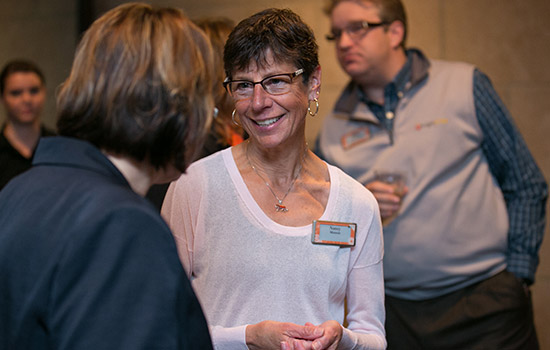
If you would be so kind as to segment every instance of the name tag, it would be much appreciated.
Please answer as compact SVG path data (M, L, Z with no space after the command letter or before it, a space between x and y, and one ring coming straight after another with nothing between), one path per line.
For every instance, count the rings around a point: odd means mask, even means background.
M364 142L369 140L371 136L370 131L367 127L361 127L345 134L341 138L341 144L344 150L350 149Z
M313 222L312 243L317 244L334 245L350 247L355 246L355 238L357 226L355 223L350 223L330 221L326 221L314 220Z

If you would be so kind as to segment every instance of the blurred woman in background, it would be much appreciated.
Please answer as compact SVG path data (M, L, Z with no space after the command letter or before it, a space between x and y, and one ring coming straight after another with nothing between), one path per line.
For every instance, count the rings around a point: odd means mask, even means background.
M223 51L226 40L235 25L231 19L223 17L217 17L213 18L205 18L195 21L195 22L207 35L213 48L214 54L214 69L213 74L216 80L214 88L214 101L218 112L212 123L211 127L198 158L202 158L228 147L236 145L242 142L243 138L243 129L237 124L232 121L232 112L234 108L234 102L222 85L225 75L223 67ZM153 185L147 194L147 197L160 211L169 183Z
M212 127L204 146L201 158L214 153L230 146L235 146L243 141L243 131L242 127L232 121L232 112L234 109L234 102L222 85L225 75L223 64L223 50L228 37L236 24L230 19L223 17L198 19L195 22L206 34L209 38L214 50L215 55L214 58L216 67L215 74L216 79L220 83L215 85L214 97L216 106L219 111L217 117L213 119Z

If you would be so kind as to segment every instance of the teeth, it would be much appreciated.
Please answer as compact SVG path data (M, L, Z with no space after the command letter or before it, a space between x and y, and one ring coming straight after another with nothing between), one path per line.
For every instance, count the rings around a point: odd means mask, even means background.
M260 126L268 126L278 121L281 117L277 117L275 118L269 119L261 121L256 121L256 123Z

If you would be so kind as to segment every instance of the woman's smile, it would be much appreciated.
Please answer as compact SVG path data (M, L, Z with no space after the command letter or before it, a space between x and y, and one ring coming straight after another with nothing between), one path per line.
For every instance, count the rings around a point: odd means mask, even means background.
M267 127L272 125L278 121L283 117L281 116L263 120L255 120L254 122L261 127Z

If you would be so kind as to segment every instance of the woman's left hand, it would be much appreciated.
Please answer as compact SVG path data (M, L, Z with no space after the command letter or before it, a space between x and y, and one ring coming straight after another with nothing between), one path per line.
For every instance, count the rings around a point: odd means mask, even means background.
M343 328L336 320L330 320L316 327L322 328L324 331L323 335L313 341L309 341L297 340L281 343L281 350L310 350L308 349L317 350L337 350L343 333ZM310 323L306 323L305 326L315 326Z

